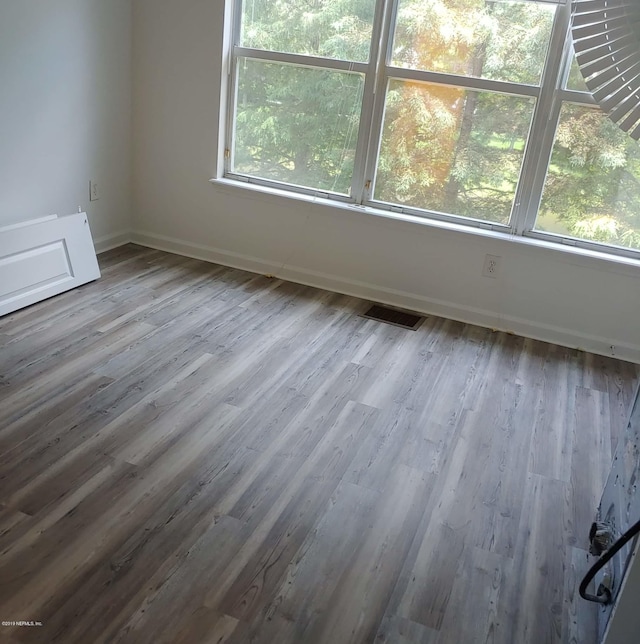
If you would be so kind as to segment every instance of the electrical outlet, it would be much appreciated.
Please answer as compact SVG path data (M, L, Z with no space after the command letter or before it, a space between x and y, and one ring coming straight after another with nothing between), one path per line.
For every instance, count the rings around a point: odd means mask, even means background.
M482 273L483 277L497 278L499 274L500 270L501 257L487 254L485 257Z
M99 200L99 193L98 186L97 182L96 182L92 180L90 182L90 201L95 201Z

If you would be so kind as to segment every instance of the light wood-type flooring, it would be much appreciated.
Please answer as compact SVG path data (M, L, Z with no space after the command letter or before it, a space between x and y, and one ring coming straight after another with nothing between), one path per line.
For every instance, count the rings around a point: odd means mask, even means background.
M587 534L631 400L638 369L632 364L430 316L416 332L359 317L369 304L357 299L131 245L100 255L101 280L0 319L0 620L40 620L42 627L0 627L0 642L93 643L321 643L536 644L595 642L595 610L577 598L577 584L587 568Z

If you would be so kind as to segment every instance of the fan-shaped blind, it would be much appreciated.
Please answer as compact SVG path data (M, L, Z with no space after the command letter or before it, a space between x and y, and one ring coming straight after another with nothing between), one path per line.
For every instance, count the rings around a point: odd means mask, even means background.
M573 0L572 37L578 65L595 100L616 124L638 141L640 137L640 0Z

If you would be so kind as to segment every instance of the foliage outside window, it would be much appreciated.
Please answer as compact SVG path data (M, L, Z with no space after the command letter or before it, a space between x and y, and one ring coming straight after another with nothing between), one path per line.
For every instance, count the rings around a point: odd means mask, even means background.
M569 7L551 2L495 0L235 0L236 20L232 65L227 176L364 205L608 249L617 252L640 250L640 146L595 108L567 44L561 53L549 45L568 39Z

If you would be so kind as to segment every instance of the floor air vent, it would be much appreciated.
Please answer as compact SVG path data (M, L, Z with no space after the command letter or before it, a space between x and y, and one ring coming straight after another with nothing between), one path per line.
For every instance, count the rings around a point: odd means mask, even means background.
M423 316L398 310L380 305L372 305L363 315L363 317L383 322L412 330L416 330L423 320Z

